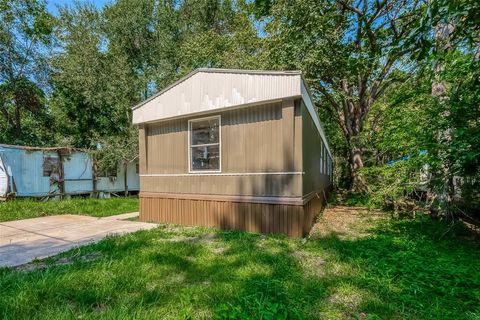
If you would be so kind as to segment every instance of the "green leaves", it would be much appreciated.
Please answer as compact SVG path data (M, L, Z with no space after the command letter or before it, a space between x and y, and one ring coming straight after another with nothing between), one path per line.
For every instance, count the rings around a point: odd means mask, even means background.
M0 0L0 7L0 107L0 143L45 145L52 136L47 129L50 123L49 111L43 91L47 89L46 76L49 67L46 61L47 46L51 43L51 33L53 25L53 19L46 10L44 1L24 0L19 1L9 0Z

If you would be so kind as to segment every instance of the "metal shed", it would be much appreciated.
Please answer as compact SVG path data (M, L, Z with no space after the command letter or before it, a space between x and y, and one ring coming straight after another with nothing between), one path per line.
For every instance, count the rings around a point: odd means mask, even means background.
M291 70L286 72L212 69L198 69L133 108L133 123L139 126L140 140L140 219L191 225L201 225L268 233L285 233L291 236L302 236L310 230L315 216L320 210L332 180L332 158L326 137L301 72Z
M82 150L62 147L45 148L9 145L0 145L0 198L15 197L53 197L97 193L101 196L107 196L111 193L117 193L127 191L139 191L139 179L136 162L128 163L126 174L123 166L118 166L116 172L108 175L100 171L95 178L93 167L93 162L91 156Z

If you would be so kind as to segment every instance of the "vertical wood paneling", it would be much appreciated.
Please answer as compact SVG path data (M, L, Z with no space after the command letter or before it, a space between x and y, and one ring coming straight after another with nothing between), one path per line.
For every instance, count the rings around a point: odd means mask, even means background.
M145 221L152 221L193 226L197 225L227 229L232 229L260 233L282 233L294 237L300 237L308 234L316 216L321 210L323 202L320 198L314 198L304 206L298 205L266 204L204 200L177 199L148 197L140 197L140 220Z

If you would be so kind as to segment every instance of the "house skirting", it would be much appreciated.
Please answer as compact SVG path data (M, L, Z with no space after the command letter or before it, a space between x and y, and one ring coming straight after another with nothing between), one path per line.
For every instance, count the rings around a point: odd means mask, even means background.
M220 197L196 195L192 196L177 194L147 193L140 193L140 220L194 226L201 226L214 227L227 230L240 230L259 233L282 233L292 237L301 237L308 234L314 222L315 217L321 210L324 203L323 194L301 198L280 198L276 200L272 198L265 198L263 203L261 197Z

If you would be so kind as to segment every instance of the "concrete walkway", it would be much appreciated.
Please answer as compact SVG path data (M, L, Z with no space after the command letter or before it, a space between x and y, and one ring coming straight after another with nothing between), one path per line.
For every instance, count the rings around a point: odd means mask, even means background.
M126 219L138 217L138 213L129 213L125 214L101 218L77 215L61 215L13 221L0 223L0 267L9 267L21 265L29 262L35 259L40 259L52 256L78 246L98 241L109 235L125 234L137 231L155 228L157 224L131 221L124 220Z

